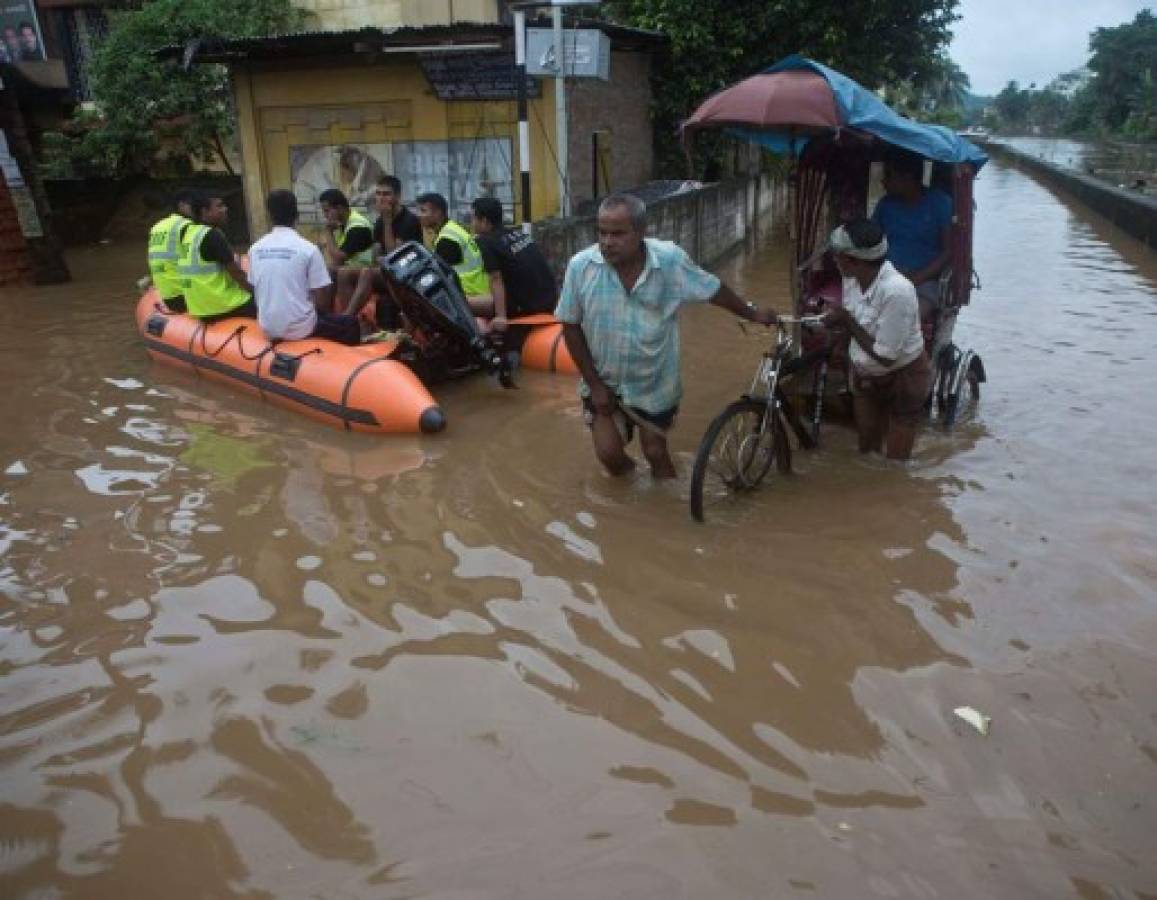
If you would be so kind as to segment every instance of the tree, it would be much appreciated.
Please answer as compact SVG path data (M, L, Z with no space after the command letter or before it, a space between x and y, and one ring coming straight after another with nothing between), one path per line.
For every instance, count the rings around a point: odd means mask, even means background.
M1028 117L1030 106L1030 98L1028 90L1021 90L1017 81L1013 80L1007 83L1005 87L994 99L993 104L1003 127L1009 130L1019 130L1025 128L1028 123Z
M678 125L709 94L765 68L783 56L798 52L838 69L871 89L908 80L917 81L929 77L949 42L958 0L609 0L604 13L619 23L663 31L670 40L670 52L656 62L654 77L656 138L659 161L669 169L677 168L680 158L672 138Z
M966 105L971 82L968 76L955 61L946 56L941 56L935 61L935 65L923 86L925 96L934 102L937 109L963 112Z
M148 0L138 7L112 13L108 37L95 54L90 71L98 114L76 124L73 137L67 140L70 158L120 174L143 171L153 162L164 136L166 145L185 158L207 160L216 156L226 162L224 142L234 128L227 70L220 66L196 65L186 70L175 62L158 60L155 52L165 47L185 45L190 40L262 36L296 30L302 26L305 14L291 5L290 0Z
M1098 104L1098 117L1110 130L1121 130L1144 98L1152 94L1152 79L1157 73L1157 18L1148 10L1142 10L1132 22L1109 28L1098 28L1090 37L1089 49L1092 55L1088 64L1094 75L1091 87Z

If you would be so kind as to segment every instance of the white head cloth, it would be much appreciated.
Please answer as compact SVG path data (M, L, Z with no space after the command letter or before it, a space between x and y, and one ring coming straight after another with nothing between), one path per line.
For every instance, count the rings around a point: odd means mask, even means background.
M831 233L830 244L833 251L858 259L873 262L881 260L886 256L888 249L888 242L886 236L882 237L880 242L873 246L862 248L856 246L844 226L839 226Z

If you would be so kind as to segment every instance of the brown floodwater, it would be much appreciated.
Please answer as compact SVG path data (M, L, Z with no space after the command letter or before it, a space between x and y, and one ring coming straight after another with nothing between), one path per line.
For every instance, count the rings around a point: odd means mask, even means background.
M744 387L762 344L716 309L691 309L684 319L686 398L673 442L684 476L674 485L611 481L596 468L569 379L524 373L517 393L480 379L439 389L451 426L436 438L375 438L341 434L230 391L150 364L132 326L141 247L79 249L69 261L78 281L64 288L4 291L0 312L0 370L5 416L0 442L0 897L355 898L1145 897L1157 894L1157 470L1157 304L1154 255L1015 171L991 163L978 185L977 267L984 283L956 332L983 355L989 376L978 416L952 435L925 432L907 469L856 457L852 432L833 424L821 451L797 454L797 470L705 526L691 522L686 507L688 461L710 416ZM783 242L773 234L723 266L724 275L757 301L786 303ZM952 714L970 705L993 717L986 737Z

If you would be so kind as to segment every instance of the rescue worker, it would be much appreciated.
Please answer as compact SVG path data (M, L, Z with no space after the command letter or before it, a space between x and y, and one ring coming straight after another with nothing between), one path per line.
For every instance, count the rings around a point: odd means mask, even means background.
M373 265L373 226L365 216L351 208L346 196L339 189L329 189L322 192L318 198L325 225L322 234L322 247L332 278L342 266L364 267Z
M195 222L186 229L177 270L183 282L183 291L188 313L207 323L230 317L257 318L257 308L252 296L253 289L245 273L241 268L226 237L220 229L228 220L228 208L221 196L199 191L191 203Z
M193 217L192 204L197 191L183 188L174 195L174 211L156 223L150 230L147 259L152 282L165 306L173 312L186 312L186 307L181 280L177 267L180 255L182 238Z
M489 300L490 282L484 267L481 251L474 236L455 221L449 217L447 201L443 195L436 193L424 193L417 198L418 216L422 226L435 234L433 249L435 253L454 269L464 294L470 301Z

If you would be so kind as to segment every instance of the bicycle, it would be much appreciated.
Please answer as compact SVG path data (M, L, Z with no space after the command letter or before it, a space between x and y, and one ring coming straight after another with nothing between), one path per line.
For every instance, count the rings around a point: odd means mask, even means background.
M703 522L706 507L725 501L736 494L752 490L762 482L774 464L781 475L791 472L791 448L788 438L789 427L804 448L813 448L818 442L831 343L801 355L795 355L796 340L791 332L796 325L809 330L822 326L821 316L782 317L777 321L775 344L762 354L749 391L725 408L708 426L697 451L691 478L690 511L694 519ZM809 370L815 374L814 400L809 431L800 420L784 391L785 381Z

